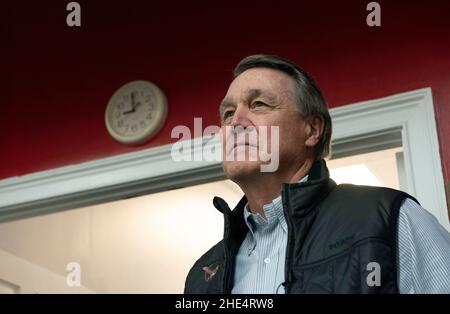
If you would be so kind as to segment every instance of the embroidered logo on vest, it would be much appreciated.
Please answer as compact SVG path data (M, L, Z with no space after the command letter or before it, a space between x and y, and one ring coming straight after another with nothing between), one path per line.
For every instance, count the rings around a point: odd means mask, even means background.
M346 250L347 249L353 244L354 236L352 235L350 236L335 242L331 244L328 244L325 249L325 255L328 256L336 254Z
M215 276L219 268L219 264L215 263L208 266L206 266L201 269L205 272L205 281L208 282Z

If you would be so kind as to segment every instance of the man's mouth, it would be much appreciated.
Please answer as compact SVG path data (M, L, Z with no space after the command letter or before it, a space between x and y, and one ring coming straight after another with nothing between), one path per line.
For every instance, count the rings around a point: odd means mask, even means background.
M243 143L235 143L233 147L234 148L238 147L239 146L252 146L248 143L247 142Z
M251 149L258 149L257 145L252 144L248 142L243 142L241 143L234 143L232 147L230 146L228 146L232 148L228 148L227 152L229 152L226 154L231 154L236 151L237 148L238 149L244 150ZM238 153L239 153L239 150L237 150ZM241 152L243 152L242 150Z
M257 148L257 146L249 143L247 142L243 143L236 143L233 145L233 149L235 149L235 148L244 146L253 147Z

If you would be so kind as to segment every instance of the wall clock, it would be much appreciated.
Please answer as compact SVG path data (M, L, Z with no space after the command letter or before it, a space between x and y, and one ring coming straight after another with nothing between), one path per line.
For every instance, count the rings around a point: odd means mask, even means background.
M105 113L105 121L108 132L114 139L123 144L132 145L140 144L152 138L161 128L166 120L168 108L166 98L162 90L152 83L148 81L139 80L130 82L122 86L113 94L108 103Z

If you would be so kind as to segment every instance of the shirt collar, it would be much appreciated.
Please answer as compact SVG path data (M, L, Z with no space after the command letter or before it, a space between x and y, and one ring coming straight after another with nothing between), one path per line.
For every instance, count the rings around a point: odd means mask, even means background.
M263 209L266 219L265 219L258 213L251 213L248 207L248 202L245 206L244 211L244 218L247 225L252 234L259 229L263 229L272 228L278 224L276 223L280 223L284 231L287 233L287 225L284 214L283 210L281 194L279 196L272 200L272 202L267 204L263 205ZM308 180L308 175L307 175L297 182L299 183L304 182Z

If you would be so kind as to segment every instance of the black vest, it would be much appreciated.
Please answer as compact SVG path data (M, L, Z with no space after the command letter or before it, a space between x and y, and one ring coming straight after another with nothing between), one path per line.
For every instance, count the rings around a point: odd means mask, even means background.
M397 276L397 222L399 209L405 198L414 198L403 192L387 188L360 186L345 184L338 185L330 178L324 159L314 163L309 174L308 181L294 184L284 184L282 192L283 207L288 227L288 236L285 267L285 280L284 284L286 293L398 293ZM228 206L221 198L215 197L214 204L225 216L224 239L215 245L198 260L191 269L186 280L185 293L230 293L233 286L235 256L248 230L243 217L243 211L247 201L244 196L232 212Z

